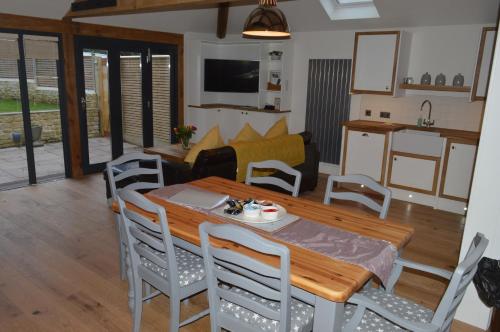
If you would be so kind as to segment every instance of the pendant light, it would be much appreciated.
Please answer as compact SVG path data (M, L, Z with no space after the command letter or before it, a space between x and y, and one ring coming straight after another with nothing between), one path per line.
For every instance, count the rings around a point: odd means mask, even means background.
M286 18L282 11L277 8L277 0L259 0L259 6L251 12L246 21L244 26L243 33L243 38L262 39L290 39L290 33Z

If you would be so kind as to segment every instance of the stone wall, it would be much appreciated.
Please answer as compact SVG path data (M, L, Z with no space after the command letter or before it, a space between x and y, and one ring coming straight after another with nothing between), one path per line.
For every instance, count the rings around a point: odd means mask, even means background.
M41 102L54 104L58 104L59 100L59 93L57 88L40 88L32 81L28 81L28 92L30 100L34 102ZM19 80L0 80L0 99L20 99L20 95Z
M31 121L33 126L40 125L43 127L41 140L48 143L61 141L62 135L61 131L60 112L57 108L57 110L41 111L31 112ZM16 132L20 133L24 136L22 112L14 112L12 113L0 113L0 148L3 148L16 146L12 139L12 133ZM89 138L100 136L100 121L99 110L97 107L97 99L95 94L88 94L87 97L88 102L87 113L87 117Z

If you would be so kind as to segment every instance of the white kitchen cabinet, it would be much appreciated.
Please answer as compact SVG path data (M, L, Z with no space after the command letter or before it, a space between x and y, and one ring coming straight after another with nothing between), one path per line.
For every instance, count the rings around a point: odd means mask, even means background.
M472 178L476 152L476 145L451 142L448 145L447 156L448 156L446 164L444 165L443 172L441 190L441 196L446 198L462 200L467 200L469 195L470 186Z
M477 57L476 70L474 79L474 83L471 95L471 100L484 100L486 96L492 59L496 36L496 27L485 27L483 29L479 48Z
M400 154L394 151L391 156L389 179L389 186L407 190L430 194L434 194L436 189L436 184L439 167L439 158L429 157L420 157L412 156L409 154Z
M386 135L380 133L366 132L351 130L346 130L345 137L347 141L345 148L345 157L343 169L343 174L347 175L352 174L361 174L369 176L377 181L382 182L383 178L382 174L386 172L383 169L385 155Z
M391 95L394 93L399 50L400 31L384 31L382 32L357 32L355 36L355 42L353 58L353 63L351 89L351 93L366 93Z
M218 124L221 119L220 114L217 109L207 109L193 108L189 108L185 120L185 125L195 125L197 128L197 133L193 136L192 141L197 142L213 127Z
M235 137L239 131L243 128L244 124L248 122L255 130L264 135L271 126L283 116L287 117L289 113L270 113L238 110L234 109L218 108L218 109L190 107L186 115L185 123L195 125L198 129L196 134L193 138L193 142L197 142L214 126L219 125L221 136L226 141Z

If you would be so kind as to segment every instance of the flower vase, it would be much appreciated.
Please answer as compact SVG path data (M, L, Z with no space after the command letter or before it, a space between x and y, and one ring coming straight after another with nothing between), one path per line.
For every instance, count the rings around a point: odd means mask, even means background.
M181 144L183 149L188 150L190 149L190 145L189 143L190 139L186 137L179 139L181 140Z

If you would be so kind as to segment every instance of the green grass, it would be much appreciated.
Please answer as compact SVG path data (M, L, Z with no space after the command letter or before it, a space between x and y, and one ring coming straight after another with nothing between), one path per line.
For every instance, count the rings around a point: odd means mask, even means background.
M18 112L22 111L21 101L12 99L5 99L0 101L0 113ZM38 102L34 103L35 102L30 102L30 111L34 111L55 110L59 109L59 104L42 103Z

